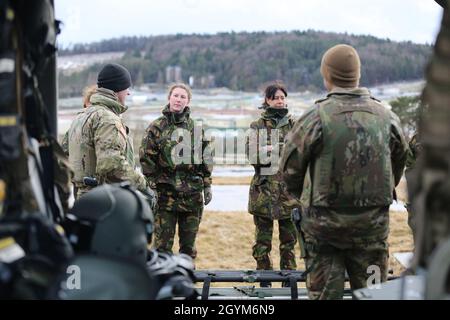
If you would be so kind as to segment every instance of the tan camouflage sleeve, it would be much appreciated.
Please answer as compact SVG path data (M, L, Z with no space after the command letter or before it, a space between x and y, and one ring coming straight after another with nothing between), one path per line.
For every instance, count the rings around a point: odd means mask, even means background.
M69 199L71 192L72 179L74 174L66 154L61 145L55 140L51 139L50 141L52 145L53 149L53 167L54 181L61 203L64 213L68 212L69 206ZM65 137L68 137L68 133L66 133Z
M68 158L69 154L69 144L68 137L69 131L65 131L67 132L65 133L62 141L60 145L64 153Z
M139 156L140 162L144 176L146 177L147 181L152 188L155 188L155 179L157 172L157 165L159 150L158 146L156 143L156 136L152 129L151 125L147 130L142 140L141 145L139 151Z
M303 189L304 179L310 163L311 156L320 151L322 140L322 131L320 117L315 107L308 110L296 123L293 128L286 137L286 142L280 162L280 170L287 187L288 192L294 196L300 199Z
M112 183L124 181L130 181L137 189L142 191L146 190L147 185L144 176L135 170L128 162L125 154L127 143L126 133L122 124L118 121L104 117L99 123L94 134L95 149L97 160L97 171L96 173L100 179L108 183Z
M390 141L391 159L393 173L396 187L400 181L403 174L408 156L409 150L409 146L406 140L402 130L398 116L391 112L391 137Z

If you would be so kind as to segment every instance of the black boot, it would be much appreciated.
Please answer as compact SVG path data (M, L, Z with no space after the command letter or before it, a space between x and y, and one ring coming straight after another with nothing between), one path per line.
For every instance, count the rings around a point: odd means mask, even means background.
M267 281L261 281L260 283L260 287L263 288L263 287L267 288L271 288L272 286L271 282Z

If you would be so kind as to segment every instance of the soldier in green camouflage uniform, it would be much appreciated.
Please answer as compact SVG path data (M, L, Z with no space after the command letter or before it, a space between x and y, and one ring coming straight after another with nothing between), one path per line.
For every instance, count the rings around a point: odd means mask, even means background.
M273 270L270 254L272 246L273 228L274 220L278 220L280 245L280 270L296 270L296 265L294 249L297 240L295 227L291 219L292 208L299 202L287 193L286 187L278 170L278 156L269 163L257 155L261 152L269 154L277 149L280 153L284 144L284 138L293 126L293 121L286 104L287 90L280 82L268 86L265 91L265 100L263 106L264 110L258 120L251 123L250 128L255 135L248 139L248 143L250 163L254 166L255 174L250 185L248 209L249 213L253 215L255 226L255 243L253 247L253 256L256 261L256 268L261 270ZM262 282L261 286L270 285ZM251 151L252 147L255 152Z
M147 193L148 189L145 177L135 169L133 145L120 116L127 108L125 104L125 98L129 93L128 89L131 84L131 78L128 70L118 64L107 64L98 75L98 88L96 93L92 95L90 99L92 106L78 113L68 132L68 146L69 160L74 170L75 174L73 181L77 191L76 198L93 188L83 183L83 177L95 177L100 184L129 181L140 191Z
M289 192L299 199L302 193L304 179L308 169L311 185L309 193L309 207L302 214L301 228L306 245L307 286L310 299L341 299L343 295L345 271L349 274L351 289L366 288L370 276L374 274L375 280L386 281L388 266L389 207L393 200L393 190L402 177L408 148L397 116L387 109L364 88L358 88L360 76L360 63L358 54L354 48L346 45L337 45L326 52L322 60L321 72L324 78L324 84L329 92L326 98L318 101L297 122L288 137L280 165Z
M163 115L151 123L147 129L140 148L140 162L145 176L152 187L156 188L158 195L158 208L155 218L154 244L158 251L172 253L176 226L178 222L179 234L179 251L188 255L195 259L197 253L195 242L203 211L203 191L205 195L204 205L206 205L212 200L211 187L212 157L210 157L209 142L205 140L202 128L190 117L190 108L187 106L191 98L191 92L188 86L181 84L175 84L169 90L169 103L162 111ZM190 139L191 144L187 143L186 148L176 151L181 142L186 142ZM180 129L184 130L183 141L176 136ZM183 162L176 156L187 157Z

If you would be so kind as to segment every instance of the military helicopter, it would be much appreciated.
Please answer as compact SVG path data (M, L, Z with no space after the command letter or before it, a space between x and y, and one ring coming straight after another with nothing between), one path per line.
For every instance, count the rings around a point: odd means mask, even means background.
M67 184L70 180L70 171L63 152L57 141L57 110L56 39L61 23L54 18L54 2L50 0L26 1L0 1L0 87L2 94L0 104L0 299L168 299L177 294L187 298L194 295L191 272L193 265L185 256L165 256L147 251L148 238L152 231L153 216L149 205L141 195L125 183L96 188L95 192L77 202L66 216ZM119 241L114 245L111 237L99 235L110 231L113 225L119 228L121 237L113 236Z
M2 94L0 101L0 221L0 263L5 261L2 249L11 247L11 236L5 238L1 235L10 235L20 229L19 236L15 241L22 244L29 242L24 251L14 250L8 253L18 259L36 250L29 241L30 224L25 222L30 212L39 212L45 221L40 224L50 228L64 221L65 204L62 199L65 191L64 184L68 182L67 165L64 155L57 142L57 111L56 38L60 30L60 22L54 19L54 2L49 0L26 1L22 0L6 1L0 3L0 28L2 35L0 45L0 86ZM427 72L427 85L423 93L423 100L428 106L428 113L422 117L420 130L423 152L417 164L409 190L410 199L418 220L413 267L414 276L390 281L380 290L363 289L353 293L357 299L400 299L405 298L428 299L448 299L450 295L449 271L450 267L450 213L446 202L450 197L450 187L448 183L450 151L450 118L447 110L450 103L450 1L436 0L444 9L442 25ZM197 270L191 279L203 283L196 296L203 299L297 299L307 298L305 289L298 288L297 283L305 280L304 271ZM161 295L166 298L174 298L175 278L164 272L163 264L153 264L153 271L165 277L165 283L174 282L167 285ZM47 257L57 252L60 260L69 260L72 254L70 245L53 233L59 247L43 254ZM255 288L253 284L262 281L290 282L290 288ZM228 288L211 288L211 282L244 282L250 286ZM186 281L191 267L184 265L184 272L178 272L177 276L185 276L181 281ZM39 288L41 294L30 298L46 298L45 288ZM157 297L152 290L138 297ZM183 296L195 297L191 291L187 294L181 290ZM346 291L346 298L352 298L352 292ZM4 271L5 264L0 264L0 272ZM44 270L49 264L39 264ZM48 281L54 280L45 272Z

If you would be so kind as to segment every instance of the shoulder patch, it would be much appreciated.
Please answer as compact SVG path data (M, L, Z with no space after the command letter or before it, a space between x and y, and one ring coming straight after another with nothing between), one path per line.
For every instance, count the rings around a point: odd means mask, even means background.
M120 122L116 122L115 124L117 128L124 138L127 139L127 133L125 128Z

